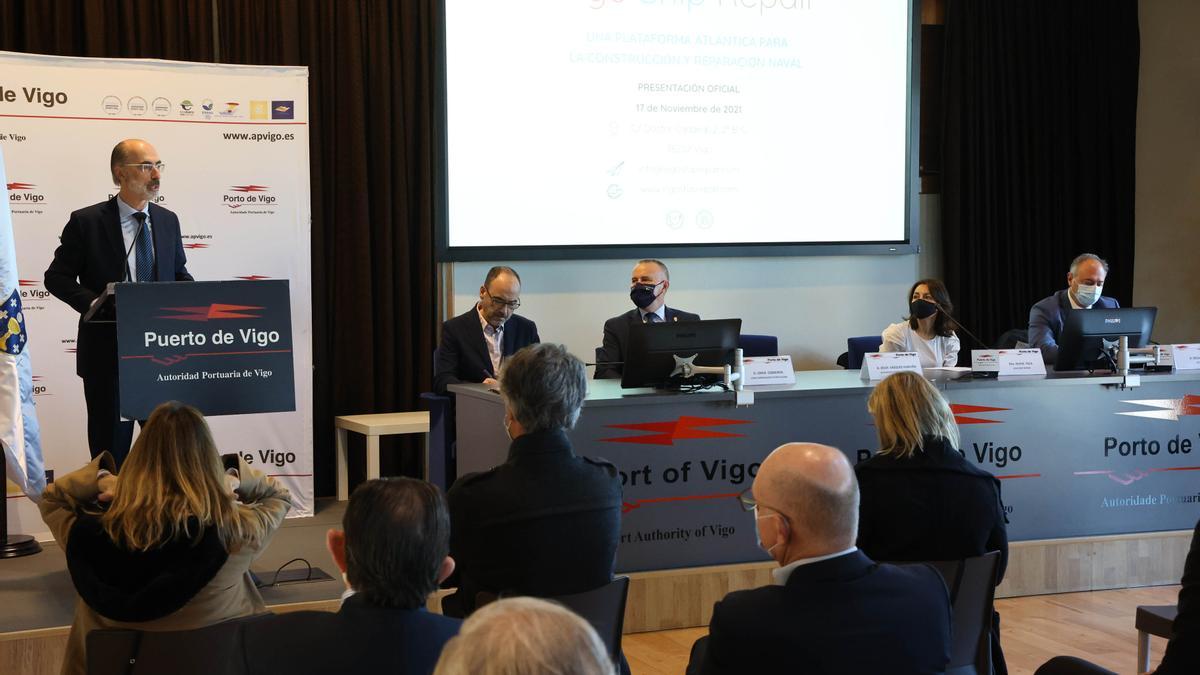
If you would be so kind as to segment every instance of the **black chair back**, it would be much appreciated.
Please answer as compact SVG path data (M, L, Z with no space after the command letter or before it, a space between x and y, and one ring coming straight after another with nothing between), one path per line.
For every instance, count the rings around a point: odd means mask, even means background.
M1028 343L1028 333L1027 329L1017 328L1006 330L996 340L992 348L999 349L1015 349L1018 343Z
M244 655L243 620L235 620L195 630L161 632L151 631L104 629L91 631L86 637L87 671L89 675L132 675L170 673L174 675L210 675L217 672L226 675L241 675L246 672Z
M565 606L588 621L595 629L607 647L615 663L622 663L621 643L625 610L629 585L629 576L616 576L607 584L596 589L579 593L548 598Z
M947 585L953 610L950 660L945 675L988 675L992 672L991 655L991 638L995 584L1000 555L996 550L983 556L954 561L935 561L928 563L939 570Z

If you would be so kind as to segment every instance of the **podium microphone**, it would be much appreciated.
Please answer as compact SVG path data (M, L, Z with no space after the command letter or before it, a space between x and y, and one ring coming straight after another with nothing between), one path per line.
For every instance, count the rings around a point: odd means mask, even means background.
M991 346L980 339L968 329L956 318L944 309L940 304L935 301L931 303L933 304L946 315L949 320L958 328L962 330L967 336L971 338L984 349L991 349Z

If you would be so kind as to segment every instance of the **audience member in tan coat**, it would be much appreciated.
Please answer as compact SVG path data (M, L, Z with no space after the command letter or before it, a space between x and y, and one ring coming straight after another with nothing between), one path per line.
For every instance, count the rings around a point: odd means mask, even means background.
M290 494L280 484L231 455L222 460L199 410L170 401L159 406L146 422L119 475L112 475L113 461L106 451L84 467L58 479L46 488L39 510L66 556L69 573L79 596L62 669L63 675L83 675L86 670L85 642L88 631L104 627L162 631L192 629L268 611L248 574L250 564L264 549L290 507Z

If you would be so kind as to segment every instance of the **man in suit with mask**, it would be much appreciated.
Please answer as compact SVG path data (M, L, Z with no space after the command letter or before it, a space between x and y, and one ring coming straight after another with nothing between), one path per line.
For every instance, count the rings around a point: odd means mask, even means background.
M1085 253L1076 257L1071 263L1067 277L1068 287L1036 303L1030 310L1028 332L1029 346L1042 349L1044 361L1049 364L1055 363L1059 349L1057 342L1061 334L1067 313L1073 309L1090 309L1097 307L1104 309L1115 309L1120 307L1116 299L1101 295L1109 267L1106 261L1094 254Z
M623 363L627 353L626 348L630 326L636 323L656 323L700 320L699 315L665 306L666 294L670 286L669 271L664 262L652 259L642 259L636 264L631 276L630 297L636 308L605 321L602 346L596 350L595 379L621 378L623 373Z
M433 387L438 394L445 394L448 385L466 382L497 386L497 376L502 361L526 346L540 342L535 322L513 313L520 305L521 280L516 271L508 266L495 266L489 270L479 291L479 299L475 306L464 313L444 323L436 360Z
M182 244L178 217L172 212L153 203L158 196L165 167L154 147L144 140L126 139L114 146L110 158L111 178L120 191L112 199L73 212L60 237L60 244L45 275L46 289L80 313L76 350L77 373L83 380L87 417L88 442L92 458L108 450L119 468L129 450L133 429L133 422L119 419L119 389L115 324L85 323L82 318L99 298L109 283L126 281L141 282L191 281Z
M753 513L759 546L780 566L772 572L775 584L731 593L715 604L708 635L694 643L687 675L718 675L740 673L878 673L931 674L944 672L950 655L951 607L947 589L938 570L926 564L898 566L876 563L856 548L860 496L855 474L844 454L834 447L808 443L789 443L775 449L762 463L751 488L739 496L742 506Z

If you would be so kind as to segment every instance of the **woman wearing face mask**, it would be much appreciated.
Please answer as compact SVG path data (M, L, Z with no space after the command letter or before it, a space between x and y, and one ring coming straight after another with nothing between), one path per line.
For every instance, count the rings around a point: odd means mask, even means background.
M906 321L889 325L882 333L881 352L917 352L923 368L951 367L956 365L960 348L960 340L951 328L953 321L951 314L953 306L945 286L939 279L921 279L914 284L909 292L910 312Z

